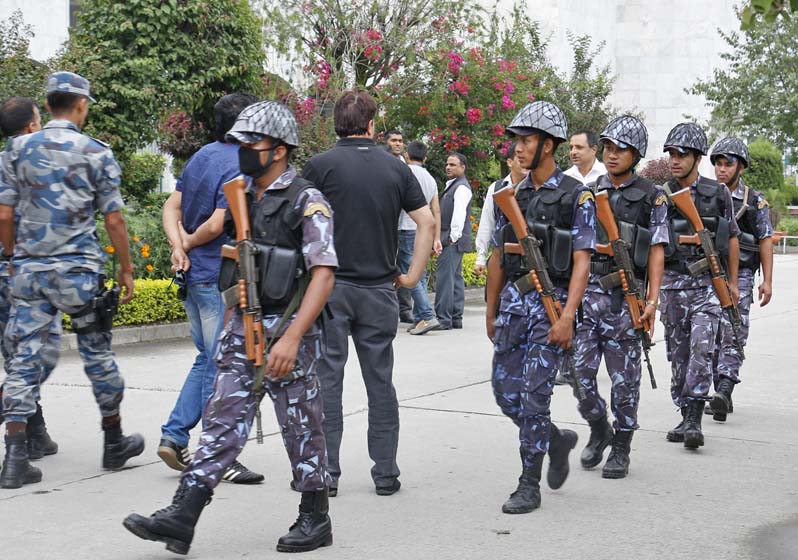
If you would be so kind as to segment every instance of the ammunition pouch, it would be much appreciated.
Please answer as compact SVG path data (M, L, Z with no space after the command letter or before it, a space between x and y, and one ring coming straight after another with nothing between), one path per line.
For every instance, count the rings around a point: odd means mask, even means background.
M115 285L112 289L105 288L105 278L100 276L100 292L90 300L87 305L70 315L72 330L77 334L86 334L96 332L111 332L113 324L113 319L119 306L120 287Z
M740 268L744 268L756 271L760 265L759 244L755 236L749 233L743 232L739 238L740 252L739 256Z

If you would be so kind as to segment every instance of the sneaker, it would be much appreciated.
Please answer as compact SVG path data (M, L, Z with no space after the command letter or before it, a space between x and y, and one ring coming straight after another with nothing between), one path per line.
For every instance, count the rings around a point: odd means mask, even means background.
M237 461L235 461L224 474L221 481L237 484L257 484L263 482L265 478L264 475L253 472Z
M181 446L165 438L161 438L157 452L158 457L171 468L178 471L183 471L190 463L192 459L191 455L187 447Z
M452 329L463 329L463 325L462 320L453 320L452 323Z
M414 328L410 329L408 332L412 335L422 335L433 330L437 330L440 325L437 319L434 317L429 320L422 320L417 323Z
M375 490L377 495L383 496L387 496L392 495L399 491L401 487L401 483L398 479L394 479L394 481L390 485L386 486L376 486Z

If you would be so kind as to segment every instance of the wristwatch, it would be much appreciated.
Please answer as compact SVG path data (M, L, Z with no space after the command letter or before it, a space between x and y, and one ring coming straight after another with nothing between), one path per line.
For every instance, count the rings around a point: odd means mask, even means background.
M646 300L645 302L646 306L651 305L655 307L655 309L658 309L659 307L659 302L654 300Z

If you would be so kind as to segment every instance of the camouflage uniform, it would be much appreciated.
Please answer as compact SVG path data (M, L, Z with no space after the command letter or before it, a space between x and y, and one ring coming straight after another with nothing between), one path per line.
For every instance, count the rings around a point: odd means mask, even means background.
M8 365L3 402L7 421L24 422L36 411L36 399L42 371L46 374L57 359L58 328L53 325L59 318L59 312L73 313L86 306L97 293L106 256L96 237L95 212L106 214L121 210L124 206L119 192L120 168L107 145L80 133L79 128L70 121L56 119L49 122L40 132L15 138L8 145L3 167L3 179L0 185L0 204L15 208L19 217L13 261L15 272L11 293L15 301L7 334L17 351ZM123 395L124 383L112 356L110 331L78 335L78 346L99 407L104 418L117 415Z
M213 391L204 412L205 425L193 460L182 476L189 487L200 484L211 490L219 484L222 476L240 453L247 440L256 410L263 395L253 395L254 369L246 357L243 322L241 312L235 309L220 336L217 357L218 372ZM265 381L264 386L272 400L292 467L296 489L303 492L320 490L329 487L331 480L327 470L326 443L322 429L323 409L316 369L321 353L321 330L315 324L303 337L299 347L295 368L285 381ZM307 188L297 200L295 209L304 215L302 224L303 256L308 270L315 266L338 267L334 248L332 211L325 197L316 188ZM276 332L283 315L266 315L263 320L265 340L270 340L282 334L286 327ZM268 199L270 191L287 188L297 175L291 166L262 196Z
M717 386L720 377L725 377L731 380L736 384L740 382L739 371L743 360L739 353L735 344L731 325L725 312L721 317L720 334L720 343L717 349L716 366L714 370L714 381ZM741 261L738 277L739 300L738 309L741 317L740 342L743 347L747 344L750 324L750 309L754 300L754 277L757 270L744 266ZM771 223L769 207L765 197L757 191L751 190L748 195L752 205L756 210L755 239L757 243L762 240L773 236L773 228ZM741 177L732 195L736 208L742 207L745 194L745 186ZM740 252L746 251L741 244Z
M581 320L575 335L575 368L580 383L584 389L584 398L578 403L578 409L583 418L589 422L605 417L607 408L606 403L599 393L596 378L602 355L612 382L611 403L614 419L613 429L628 431L638 429L637 414L641 376L641 342L634 329L631 317L620 287L605 292L599 284L600 274L591 274L583 302ZM668 244L669 238L666 198L663 190L658 187L649 219L649 229L652 235L651 245ZM598 179L597 190L614 188L606 175ZM617 188L622 189L633 186L639 177L634 174L631 179Z
M550 403L556 374L564 355L562 348L547 343L548 332L551 326L538 293L534 290L522 296L512 282L507 282L500 295L499 307L495 325L492 384L495 399L504 414L518 426L522 461L525 469L532 468L535 455L546 453L549 449ZM593 250L595 246L595 204L592 197L586 197L587 187L580 187L575 198L571 232L574 250ZM558 168L540 189L557 189L564 176L563 172ZM499 212L493 243L499 247L503 246L499 233L508 223L506 216ZM528 176L517 189L534 189ZM567 289L558 288L557 293L560 300L565 304Z
M712 286L711 275L708 271L697 277L671 268L667 260L661 288L661 319L664 326L667 358L672 368L671 391L672 400L677 407L685 408L688 399L708 400L708 394L712 380L712 359L721 310L718 298ZM726 189L724 216L729 222L729 234L735 238L740 232L735 220L730 192ZM698 181L690 186L692 196L696 196ZM672 182L670 189L674 192L680 188Z

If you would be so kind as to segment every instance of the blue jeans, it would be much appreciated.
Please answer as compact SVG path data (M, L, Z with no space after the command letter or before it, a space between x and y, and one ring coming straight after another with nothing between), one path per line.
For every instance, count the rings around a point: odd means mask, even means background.
M410 291L414 304L413 310L414 314L414 321L417 323L422 320L431 320L434 316L433 310L429 300L426 285L426 274L424 274L416 286ZM399 248L397 260L400 269L402 273L406 274L409 270L413 255L415 238L415 230L399 230Z
M167 422L162 427L162 437L184 447L189 443L189 432L203 416L203 409L212 392L217 369L214 359L217 341L223 325L224 308L219 290L215 283L202 283L187 286L187 297L184 304L190 325L191 336L198 353Z

